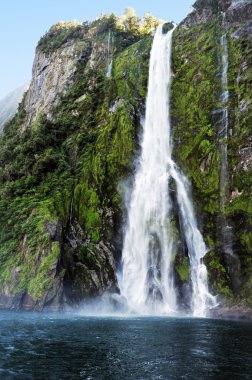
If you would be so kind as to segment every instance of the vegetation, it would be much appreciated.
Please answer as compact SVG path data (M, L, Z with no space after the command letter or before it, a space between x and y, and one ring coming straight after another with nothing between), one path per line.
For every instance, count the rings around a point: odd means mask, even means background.
M219 103L221 90L220 71L220 58L221 54L220 37L224 32L219 19L213 19L212 23L194 26L187 30L178 27L174 34L174 47L173 56L174 78L172 88L172 117L174 132L174 155L187 174L191 178L195 203L195 207L204 227L204 234L210 250L205 259L208 267L210 283L214 292L230 299L238 291L233 287L231 275L232 269L228 267L227 259L223 251L221 229L215 227L221 224L221 219L224 215L229 226L233 226L235 233L233 250L241 265L241 273L236 273L237 278L242 278L240 289L246 300L251 289L250 281L252 271L251 262L252 253L251 228L251 180L251 168L244 166L242 155L250 145L250 137L251 113L249 109L252 93L247 81L252 67L246 63L251 62L252 50L245 27L243 34L237 39L228 34L229 50L229 67L228 76L230 100L229 105L229 128L230 134L227 141L229 170L227 182L229 187L224 210L220 211L220 195L223 190L220 187L221 159L220 153L219 118L217 111L222 107ZM196 1L196 8L206 5L205 1ZM236 33L236 27L231 32ZM211 1L206 4L211 5Z
M38 44L38 48L48 54L48 53L52 52L62 46L63 44L72 39L81 37L85 31L88 27L87 21L82 24L75 22L60 22L55 25L51 27L47 33L39 40Z
M141 21L132 9L127 9L122 17L103 15L92 23L58 23L39 41L38 49L49 56L58 49L74 41L85 48L67 90L58 97L58 101L51 111L50 118L41 112L29 126L25 127L26 113L24 100L14 118L6 124L4 132L0 137L0 286L9 294L19 297L28 296L38 303L52 293L59 278L69 298L79 301L115 283L110 254L117 258L120 253L122 241L121 230L123 211L121 184L134 170L133 160L139 145L138 138L141 126L140 120L144 112L148 73L148 63L152 40L151 33L160 21L147 13ZM224 209L220 211L220 174L221 168L220 139L215 111L220 108L220 37L222 33L220 22L216 17L212 23L197 25L187 30L179 26L174 33L172 101L171 110L175 159L191 180L195 207L209 250L205 258L212 290L226 299L236 302L244 298L251 304L252 277L251 190L251 170L246 153L251 147L250 129L251 121L251 90L250 86L252 46L245 29L240 38L234 38L235 28L228 34L229 48L229 129L233 134L228 137L229 189ZM234 291L224 254L219 229L215 227L224 214L230 226L235 226L234 252L240 260L242 281L238 292ZM174 256L175 279L182 287L190 283L190 273L187 253L180 235L178 217L175 212L173 216L174 240L179 248ZM108 41L111 45L113 64L111 78L105 75L108 64ZM197 1L195 8L205 7L206 1ZM165 31L172 25L166 23Z
M133 36L129 25L124 31L116 27L114 16L104 17L90 25L86 40L95 39L101 46L106 40L109 29L113 28L116 38L125 40L118 50L114 43L114 68L112 78L104 76L105 62L97 60L97 67L93 68L87 65L89 56L79 62L71 85L65 94L62 94L57 104L52 111L51 121L43 114L39 114L29 127L23 130L22 126L26 117L24 100L13 120L6 125L0 144L1 181L0 220L0 286L8 286L13 294L27 293L35 300L39 300L52 288L58 276L70 278L76 262L81 281L86 287L84 295L88 295L89 277L88 268L93 268L100 277L101 265L105 266L101 253L96 246L101 241L110 243L119 232L122 213L121 196L118 192L118 183L132 171L132 158L135 153L141 113L145 100L147 83L148 59L151 43L151 37L134 36L133 41L127 36ZM75 33L80 32L83 25L59 24L52 28L40 42L38 48L50 54L69 38L75 38ZM78 242L74 250L69 246L69 240ZM139 81L134 81L137 74Z

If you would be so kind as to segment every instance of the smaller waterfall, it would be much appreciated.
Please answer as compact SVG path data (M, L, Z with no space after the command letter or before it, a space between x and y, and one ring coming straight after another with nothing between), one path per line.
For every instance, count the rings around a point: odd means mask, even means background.
M109 78L111 77L112 73L113 59L111 59L111 61L109 63L108 68L106 73L106 77Z
M228 128L229 122L228 115L228 103L229 99L228 82L228 51L227 36L225 33L221 38L220 42L222 51L222 61L221 59L222 67L222 74L221 78L222 88L221 98L220 98L222 106L221 113L221 118L219 135L221 139L221 146L220 146L222 162L221 169L220 188L221 186L221 207L222 211L224 210L227 197L228 187L227 173L228 167L227 150Z
M67 225L67 234L66 239L70 247L75 248L77 248L77 243L75 237L74 239L75 234L75 231L73 223L73 195L72 193L70 204L69 215Z
M106 77L109 78L110 78L112 74L113 58L113 36L111 30L109 30L107 46L107 63L108 61L107 68Z
M176 184L176 192L180 215L180 218L186 242L190 264L192 287L191 308L194 316L202 317L206 316L208 309L216 306L215 297L211 295L208 289L208 278L207 269L203 261L204 256L208 251L202 236L198 228L197 223L192 204L190 186L189 182L183 173L178 169L173 161L171 164L171 175Z
M229 59L227 34L225 33L220 37L221 55L221 80L222 90L220 100L222 107L220 110L220 115L221 115L219 132L220 140L221 168L220 181L220 200L221 222L221 231L222 249L225 255L225 261L229 271L233 289L239 288L239 281L240 263L239 258L233 251L233 231L232 227L228 225L227 219L225 215L225 209L228 197L229 190L228 171L228 146L229 124L228 101L229 103L228 77ZM225 13L222 13L223 20L221 25L225 26Z
M220 186L220 200L221 218L222 240L224 253L231 255L233 254L232 241L232 227L228 226L227 221L225 215L225 208L228 196L228 156L227 158L228 150L228 130L229 124L228 103L229 99L228 80L228 69L229 65L228 58L228 44L227 37L226 33L221 36L220 40L221 52L221 79L222 91L220 96L220 100L222 107L220 110L220 115L221 115L219 132L220 140L221 165ZM225 13L223 13L223 27L225 22Z

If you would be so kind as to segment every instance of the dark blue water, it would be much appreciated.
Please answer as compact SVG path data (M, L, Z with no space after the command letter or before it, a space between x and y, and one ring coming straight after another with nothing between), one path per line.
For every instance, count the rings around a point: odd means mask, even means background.
M0 379L54 379L106 379L110 380L117 379L165 379L169 380L178 379L229 379L252 379L252 322L193 319L147 318L96 318L53 314L5 313L1 312L0 317Z

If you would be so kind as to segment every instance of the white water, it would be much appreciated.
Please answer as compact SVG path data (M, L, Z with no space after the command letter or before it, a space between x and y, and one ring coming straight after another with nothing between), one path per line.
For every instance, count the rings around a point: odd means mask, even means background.
M229 123L228 103L229 101L228 78L229 57L227 36L225 32L221 37L220 41L221 49L221 79L222 89L220 99L221 105L222 107L220 111L221 116L219 136L220 136L221 171L220 180L220 207L221 215L220 219L221 227L222 250L225 255L225 261L233 288L238 288L240 284L239 273L240 275L240 263L239 256L234 253L233 246L234 237L233 234L233 229L228 223L225 213L225 209L228 198L229 189L228 170L228 145ZM225 26L225 13L223 13L223 26Z
M125 233L122 257L122 271L118 276L121 293L127 300L130 310L140 314L172 314L177 312L179 308L173 276L173 262L176 246L171 220L171 214L173 206L170 195L169 182L173 180L176 186L176 194L180 217L180 221L187 246L191 269L192 292L191 301L191 309L194 316L205 316L209 307L215 305L215 298L208 292L207 275L207 270L202 260L207 250L203 239L197 225L190 196L190 187L188 181L172 159L171 129L169 111L171 78L172 80L171 65L172 31L163 36L162 31L162 26L159 26L154 38L151 53L146 111L139 166L135 175L134 184L128 209L128 222Z
M222 84L221 103L223 108L221 110L222 117L221 122L221 128L219 133L222 140L221 143L221 156L222 160L220 184L221 188L221 204L222 212L225 205L226 200L228 183L227 182L227 171L228 167L227 152L227 148L228 126L229 122L228 117L228 103L229 99L228 82L228 52L227 37L225 33L221 38L220 42L222 51L222 61L221 59L222 67L222 71L221 80Z
M222 216L221 221L223 250L227 254L233 255L233 238L232 227L228 226L227 221L225 215L225 208L227 200L229 187L228 178L228 143L229 124L228 103L229 99L228 80L228 70L229 66L228 55L228 48L227 35L223 34L220 40L221 50L221 69L222 67L221 76L222 90L220 100L222 107L221 112L220 129L219 133L220 137L221 168L220 183L220 207ZM223 13L223 26L225 22L225 13Z
M108 65L106 75L107 78L110 78L112 74L113 60L113 56L112 45L113 39L112 35L111 30L109 30L107 46L107 50L108 58L107 57Z

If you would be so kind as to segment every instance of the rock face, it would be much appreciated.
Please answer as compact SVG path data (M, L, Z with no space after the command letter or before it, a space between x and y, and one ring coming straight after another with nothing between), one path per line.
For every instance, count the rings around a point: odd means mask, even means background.
M197 25L201 24L205 24L210 22L213 18L213 11L211 7L207 7L199 11L194 8L192 11L181 24L182 28L187 29L188 29Z
M73 78L79 62L85 60L87 61L86 70L90 68L96 69L106 61L107 48L106 39L101 40L94 37L95 30L88 28L87 24L82 25L69 23L59 23L50 29L47 35L42 38L37 47L32 73L32 79L25 101L26 118L25 123L26 128L40 114L45 114L49 119L52 117L51 110L58 100L60 95L64 94L69 87L73 84ZM56 46L58 48L50 48L51 40L56 39L59 33L60 38ZM43 40L48 42L50 46L46 46Z
M25 109L27 113L26 125L29 125L39 113L45 113L50 119L50 111L53 106L54 105L58 95L64 92L69 86L71 82L71 78L76 70L76 64L82 53L71 41L56 51L49 55L45 53L38 48L36 54L32 72L32 81L27 94L25 102Z
M36 50L35 58L32 71L32 79L25 101L25 109L26 113L25 126L27 126L41 113L46 114L49 119L51 116L50 111L55 104L59 95L65 92L72 83L72 79L75 71L77 62L80 60L87 46L85 39L85 28L80 29L77 25L73 27L68 23L64 24L60 23L50 29L47 35L42 38ZM76 28L77 34L73 37L72 35L66 36L68 38L61 38L59 45L56 49L52 49L44 44L42 40L50 40L56 39L58 33L66 33L72 28Z
M230 5L226 10L227 20L230 25L235 24L246 21L251 21L252 8L252 4L251 0L233 0Z
M181 27L187 29L193 27L197 25L211 23L218 14L218 12L226 12L226 20L230 26L243 22L251 20L252 5L251 0L199 0L194 4L192 12L185 18L185 20L181 23Z

